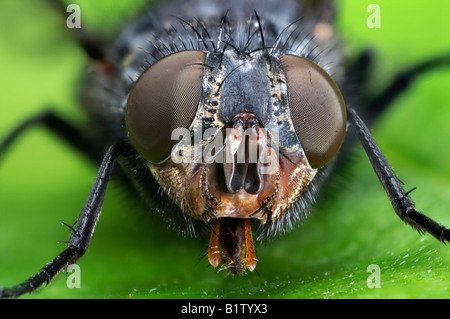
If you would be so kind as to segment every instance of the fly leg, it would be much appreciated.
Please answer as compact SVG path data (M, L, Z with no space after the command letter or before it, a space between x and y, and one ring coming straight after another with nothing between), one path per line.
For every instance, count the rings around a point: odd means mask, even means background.
M0 298L6 298L17 297L25 293L33 291L45 283L49 283L59 272L82 257L88 246L100 212L108 181L111 175L115 161L123 150L121 143L115 143L104 153L104 141L97 141L52 111L45 111L26 120L10 132L3 141L0 141L0 156L4 154L13 143L27 130L35 126L43 126L59 136L64 140L97 162L102 162L87 201L79 216L77 225L74 229L68 243L68 248L63 251L37 273L19 285L9 288L0 288ZM73 35L95 66L105 73L111 71L111 64L107 59L102 46L98 40L82 29L73 29ZM61 13L65 13L65 7L61 1L52 0L51 2L56 5Z
M415 209L415 204L409 196L409 192L405 191L393 171L384 155L373 138L368 128L352 108L347 106L348 121L353 126L362 145L372 165L388 196L395 211L400 218L407 223L420 231L425 231L437 238L440 242L450 241L450 229L441 225Z
M87 136L74 126L53 112L51 111L46 111L41 114L39 114L26 120L9 134L4 141L0 142L0 156L4 153L7 148L27 129L37 124L41 124L55 133L93 159L97 162L101 161L103 151L102 144L95 143L93 139ZM85 30L84 28L67 28L65 25L61 27L69 32L71 37L75 39L95 67L102 72L107 73L112 72L113 64L108 58L104 49L104 45L101 40ZM61 14L61 23L65 23L66 5L60 0L48 0L49 3L54 6L55 10Z
M428 72L444 67L450 67L450 55L445 55L443 56L434 58L423 62L401 72L396 76L383 92L374 98L370 100L367 107L361 115L368 127L370 127L372 122L402 93L404 92L413 84L414 80Z
M67 142L84 153L97 162L100 162L102 155L100 152L104 151L100 147L94 140L83 133L80 130L52 111L44 111L44 112L28 119L19 125L9 133L4 140L0 142L0 156L2 156L12 144L14 142L28 129L37 125L42 125L59 136Z
M361 117L365 119L364 123L352 108L347 107L348 117L348 121L353 127L359 140L363 146L376 173L388 195L395 211L400 218L415 228L429 233L442 242L450 241L450 229L434 221L415 209L415 204L404 189L381 151L373 138L367 126L370 126L397 97L408 89L418 77L428 72L444 67L450 67L450 56L446 55L425 61L401 72L395 77L385 90L375 97L369 100L368 105L361 112Z
M70 264L74 263L83 256L87 249L100 213L108 182L112 172L116 159L123 151L121 142L117 142L109 147L104 155L102 162L86 203L80 214L77 224L71 235L68 243L68 247L49 263L46 264L38 273L16 286L9 288L0 288L0 298L14 298L28 292L32 292L45 283L49 283L59 272Z

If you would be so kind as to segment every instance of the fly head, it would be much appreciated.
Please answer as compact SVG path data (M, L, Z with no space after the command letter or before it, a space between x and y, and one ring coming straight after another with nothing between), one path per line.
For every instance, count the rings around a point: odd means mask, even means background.
M163 190L182 211L186 220L201 220L211 228L211 235L208 256L212 266L222 265L234 273L255 269L256 264L250 219L262 225L260 238L268 237L282 232L306 215L315 199L314 181L319 171L334 158L342 143L346 132L346 113L343 98L335 82L321 67L308 58L278 50L270 50L265 47L259 16L252 23L258 32L251 36L259 39L260 47L256 49L247 43L242 47L232 44L232 39L217 41L221 45L210 50L184 50L169 54L150 65L135 82L128 97L126 111L126 123L129 139Z

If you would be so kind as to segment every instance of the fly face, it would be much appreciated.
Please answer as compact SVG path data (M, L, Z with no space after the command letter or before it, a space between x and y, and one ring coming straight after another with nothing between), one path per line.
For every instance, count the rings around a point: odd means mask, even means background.
M261 237L281 232L286 224L296 220L309 209L314 197L310 189L319 169L332 160L342 144L346 130L346 113L344 101L336 84L324 70L312 61L303 57L263 48L263 35L258 16L255 12L248 24L258 27L254 36L260 43L260 47L248 44L242 49L225 44L211 51L189 50L171 53L148 67L134 84L127 101L126 121L129 138L162 188L178 206L187 218L211 223L211 235L208 256L210 263L215 267L219 266L223 254L223 265L232 272L255 269L257 259L254 250L250 219L258 220L264 226ZM234 39L226 39L227 44Z

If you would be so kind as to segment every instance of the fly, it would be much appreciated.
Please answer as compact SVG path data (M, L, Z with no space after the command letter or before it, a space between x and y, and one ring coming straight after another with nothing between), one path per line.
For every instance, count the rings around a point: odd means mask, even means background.
M52 280L58 272L81 258L87 250L99 216L109 179L114 169L151 205L162 193L185 233L195 237L201 230L209 233L207 254L210 265L237 274L254 271L259 262L253 242L284 233L306 217L315 203L322 185L333 167L340 164L339 149L356 139L360 141L398 216L404 221L420 231L428 232L442 242L450 241L450 230L419 212L393 171L356 110L365 117L374 118L405 88L395 85L363 108L347 88L350 82L363 87L364 73L370 59L365 54L352 66L345 65L333 27L334 9L331 1L280 1L268 0L245 4L240 1L173 0L163 3L125 28L116 41L106 45L82 29L73 31L92 63L92 71L82 80L81 105L102 133L92 136L51 111L29 119L12 131L0 145L1 154L29 127L40 123L100 163L97 177L70 237L67 248L35 275L18 286L0 289L1 297L16 297ZM447 57L426 62L408 73L408 82L428 71L450 63Z

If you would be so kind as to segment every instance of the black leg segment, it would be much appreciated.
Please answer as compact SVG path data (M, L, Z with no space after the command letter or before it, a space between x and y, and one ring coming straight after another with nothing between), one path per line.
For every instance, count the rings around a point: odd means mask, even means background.
M362 116L369 127L371 126L371 122L379 116L398 96L409 88L416 79L428 72L445 67L450 67L450 55L446 55L438 57L423 62L401 72L394 78L387 88L369 102L369 104Z
M71 145L85 154L89 157L97 162L100 162L102 157L100 144L86 134L51 110L47 110L28 119L23 122L14 129L5 137L3 141L0 141L0 158L8 149L22 134L30 128L39 125L44 127L58 136Z
M450 241L450 229L434 221L415 209L415 204L403 188L399 180L394 173L388 162L370 133L368 128L352 108L347 107L348 121L354 127L358 137L365 150L368 157L391 202L392 206L399 217L404 221L420 231L425 231L431 234L441 242Z
M54 277L58 273L70 264L74 263L83 256L87 249L100 213L108 182L117 158L122 152L122 142L117 142L108 148L105 154L87 201L79 216L77 224L69 239L68 248L61 253L43 268L40 272L18 285L10 288L0 288L0 298L15 298L25 293L33 291L45 283L49 283Z

